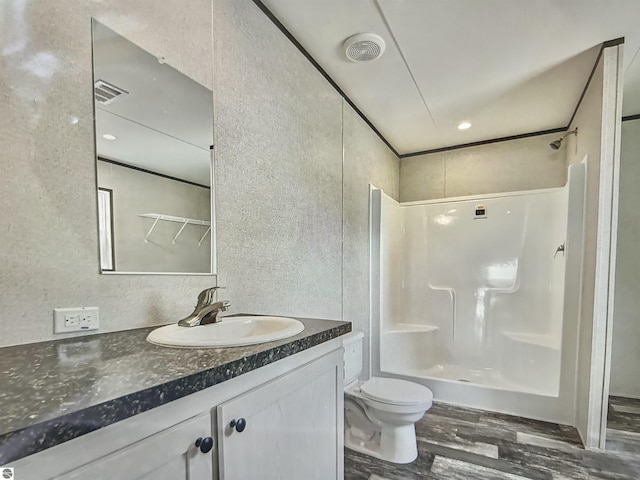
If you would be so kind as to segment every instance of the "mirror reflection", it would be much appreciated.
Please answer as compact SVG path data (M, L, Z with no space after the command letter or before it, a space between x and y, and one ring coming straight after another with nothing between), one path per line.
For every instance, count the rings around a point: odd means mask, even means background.
M100 264L102 273L213 273L213 211L211 147L213 134L212 92L166 63L162 56L154 56L93 19L94 90L100 249Z

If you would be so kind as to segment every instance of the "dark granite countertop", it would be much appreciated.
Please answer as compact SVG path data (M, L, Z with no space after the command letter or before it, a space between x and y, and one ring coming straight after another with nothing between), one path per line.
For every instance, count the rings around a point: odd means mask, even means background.
M10 347L0 348L0 466L16 460L225 381L330 340L351 331L351 324L347 322L299 318L305 325L304 332L279 341L240 347L201 349L183 349L162 347L148 343L146 337L153 327Z

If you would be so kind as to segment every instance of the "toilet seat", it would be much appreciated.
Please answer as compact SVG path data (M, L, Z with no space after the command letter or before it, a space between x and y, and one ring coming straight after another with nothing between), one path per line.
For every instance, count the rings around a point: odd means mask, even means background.
M431 405L433 398L432 392L427 388L422 385L407 381L396 379L376 377L372 378L360 385L360 391L363 397L367 398L374 401L390 405L406 406L426 404Z

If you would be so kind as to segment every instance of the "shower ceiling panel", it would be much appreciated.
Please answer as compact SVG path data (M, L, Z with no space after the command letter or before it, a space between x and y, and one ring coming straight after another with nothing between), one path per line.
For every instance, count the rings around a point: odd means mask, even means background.
M640 77L640 60L632 61L640 46L640 29L636 26L640 13L640 0L618 0L611 2L596 0L487 1L463 0L262 0L264 4L293 35L400 154L426 150L567 126L597 57L601 42L625 36L625 98L625 115L640 114L640 81L630 81ZM346 59L341 47L346 37L363 32L377 33L386 41L386 52L374 62L357 64ZM471 121L473 127L461 132L456 126L462 121Z

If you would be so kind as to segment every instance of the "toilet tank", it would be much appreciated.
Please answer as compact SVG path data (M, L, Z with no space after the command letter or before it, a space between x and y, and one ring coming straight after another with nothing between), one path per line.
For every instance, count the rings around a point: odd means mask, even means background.
M364 333L361 331L354 331L343 336L344 358L344 384L346 385L358 379L363 367L363 343Z

